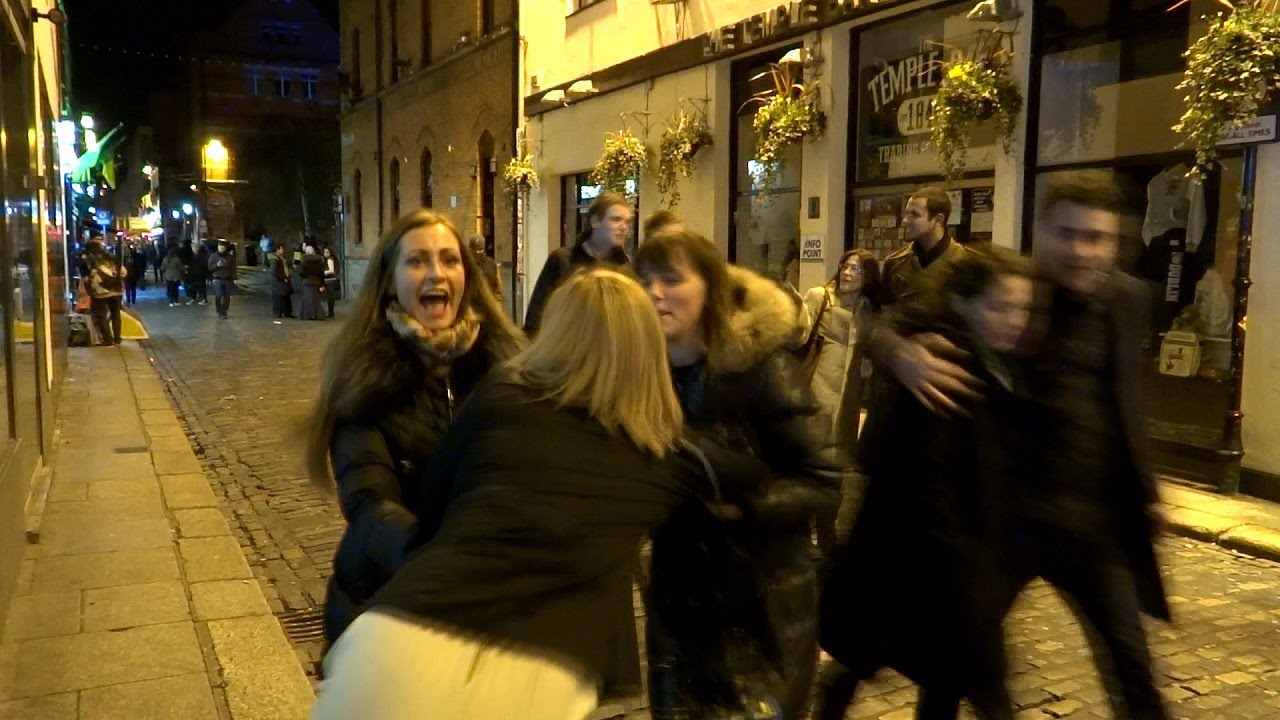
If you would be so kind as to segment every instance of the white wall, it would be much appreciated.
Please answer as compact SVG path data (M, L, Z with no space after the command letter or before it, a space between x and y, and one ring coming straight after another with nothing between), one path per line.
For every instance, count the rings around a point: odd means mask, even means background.
M569 0L523 0L520 4L520 27L529 44L526 60L527 74L538 76L541 88L551 87L644 54L778 7L778 0L690 0L683 5L652 5L646 0L607 0L568 18ZM681 20L677 22L677 7L683 7Z
M1280 143L1259 147L1259 162L1256 186L1251 265L1250 275L1254 282L1249 295L1243 398L1243 421L1244 467L1280 476L1280 229L1280 193L1274 189L1280 186Z

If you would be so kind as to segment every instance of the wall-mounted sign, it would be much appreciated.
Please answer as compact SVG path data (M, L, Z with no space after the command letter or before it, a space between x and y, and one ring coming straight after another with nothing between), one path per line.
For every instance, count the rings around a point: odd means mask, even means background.
M786 36L825 25L859 13L882 7L903 3L908 0L794 0L767 11L753 15L738 22L712 30L701 36L704 57L743 51L752 46L766 44Z
M811 235L803 238L801 249L801 262L820 262L824 260L823 251L823 236Z
M1218 142L1219 146L1268 143L1277 141L1277 115L1273 114L1259 117L1244 126L1226 132Z

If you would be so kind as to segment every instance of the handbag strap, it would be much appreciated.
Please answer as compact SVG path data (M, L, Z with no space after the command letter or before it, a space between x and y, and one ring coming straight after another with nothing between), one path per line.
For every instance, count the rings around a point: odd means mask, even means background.
M817 336L820 328L821 319L830 303L830 290L825 286L823 286L824 296L803 346L806 350L811 347Z

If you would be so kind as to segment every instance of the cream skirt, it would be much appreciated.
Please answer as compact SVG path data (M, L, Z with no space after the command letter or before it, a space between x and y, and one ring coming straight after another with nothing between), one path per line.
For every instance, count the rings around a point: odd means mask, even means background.
M319 686L311 720L582 720L597 708L597 688L595 679L571 667L540 655L488 643L373 609L359 616L335 643L323 662L325 679Z

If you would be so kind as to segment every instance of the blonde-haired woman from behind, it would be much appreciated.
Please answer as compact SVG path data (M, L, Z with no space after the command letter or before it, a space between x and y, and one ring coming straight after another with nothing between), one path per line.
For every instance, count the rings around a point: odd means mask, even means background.
M594 267L571 276L550 298L546 320L530 346L483 382L462 409L426 473L443 510L437 521L421 526L418 548L332 648L325 662L325 677L312 718L323 720L357 717L469 720L581 720L596 708L599 681L615 661L616 606L611 600L628 589L639 540L681 505L713 494L698 462L681 450L682 412L667 371L664 338L644 292L635 281L615 270Z

